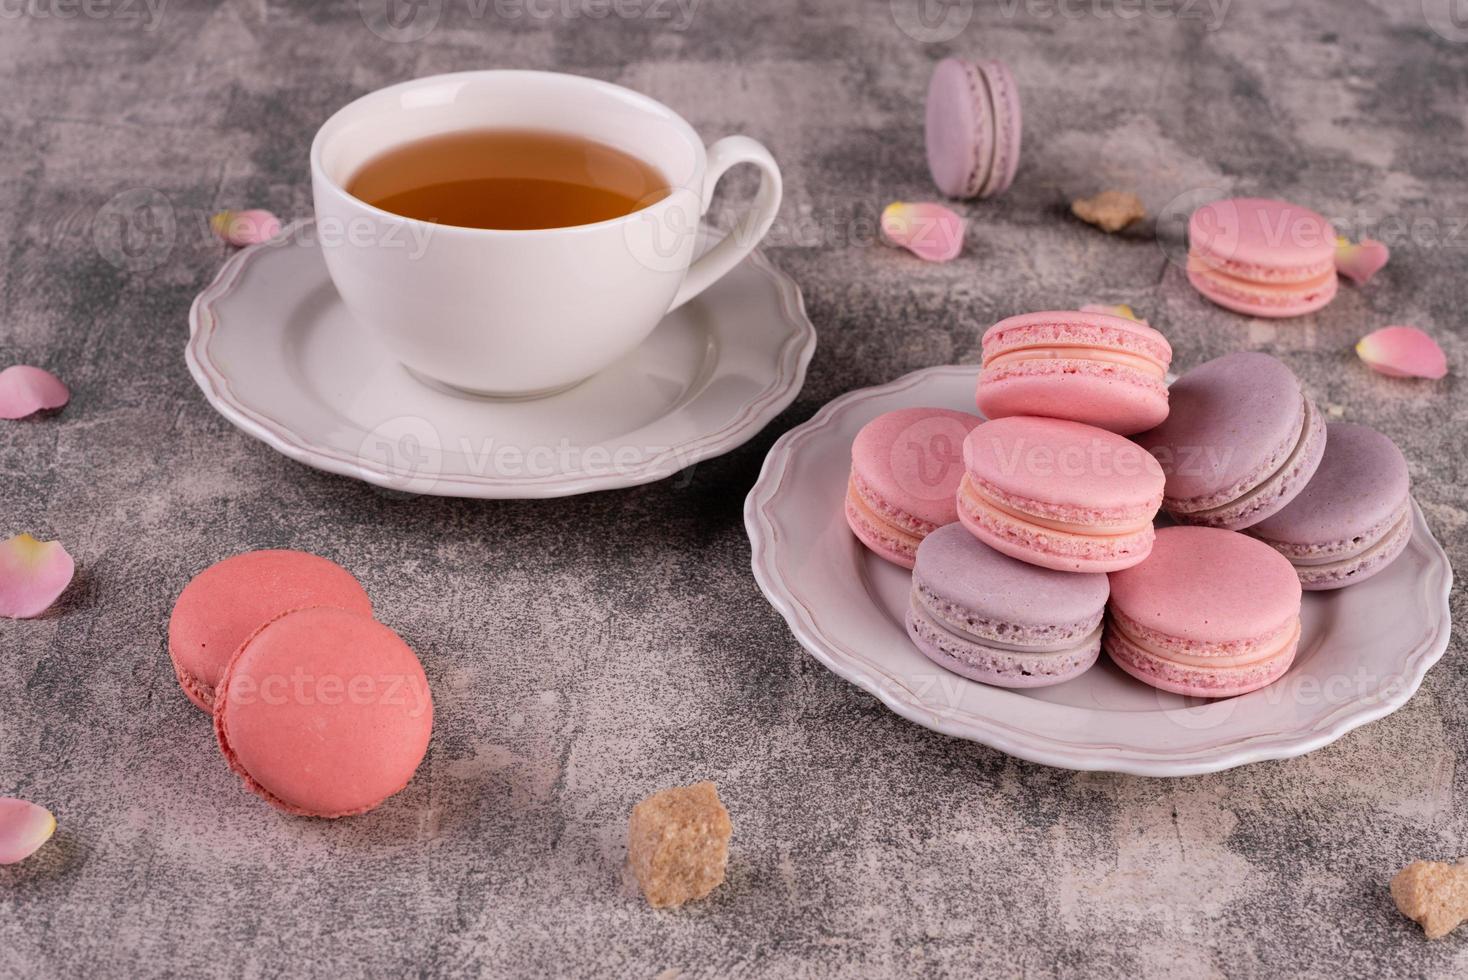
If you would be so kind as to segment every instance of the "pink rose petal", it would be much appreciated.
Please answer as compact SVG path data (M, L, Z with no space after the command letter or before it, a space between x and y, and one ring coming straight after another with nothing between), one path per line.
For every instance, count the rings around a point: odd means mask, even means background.
M277 217L267 210L221 211L210 219L211 228L217 236L231 245L241 247L269 241L280 231L281 225Z
M1415 327L1403 325L1393 325L1375 331L1362 338L1356 346L1357 355L1374 370L1393 377L1416 377L1434 379L1443 378L1447 372L1446 357L1439 345L1427 334Z
M59 408L68 402L70 393L66 385L50 372L32 366L16 365L0 371L0 419L17 419L26 417L38 411Z
M1093 313L1099 313L1129 319L1144 325L1149 325L1145 319L1137 316L1130 306L1126 304L1113 305L1095 304L1088 304L1080 307L1080 312Z
M0 796L0 865L15 864L29 857L51 838L57 828L54 816L45 808L17 798Z
M34 618L47 610L71 582L75 568L73 560L58 541L42 542L28 534L22 533L0 543L0 616L11 618Z
M962 249L964 234L964 220L948 208L935 203L913 203L895 202L885 208L881 217L882 232L889 241L907 249L925 261L946 262L956 257Z
M1383 243L1368 238L1354 244L1344 237L1338 237L1337 242L1335 262L1338 272L1354 281L1357 285L1365 285L1389 260L1389 249Z

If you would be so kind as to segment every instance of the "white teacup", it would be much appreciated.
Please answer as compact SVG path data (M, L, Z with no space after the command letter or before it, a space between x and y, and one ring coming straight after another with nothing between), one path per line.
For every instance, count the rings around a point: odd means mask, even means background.
M761 144L744 136L723 137L707 150L691 126L668 107L636 92L599 80L548 72L495 70L438 75L395 85L362 97L336 112L318 131L310 149L315 213L329 273L350 313L412 371L423 378L479 394L522 398L548 394L584 380L635 349L669 311L693 298L731 270L767 233L780 203L783 182L775 161ZM368 204L344 190L359 168L379 155L411 141L452 132L495 128L562 132L608 144L655 166L673 186L669 196L626 216L593 224L540 230L490 230L442 225L401 217ZM730 234L694 262L698 224L719 178L730 167L747 161L763 171L759 191Z

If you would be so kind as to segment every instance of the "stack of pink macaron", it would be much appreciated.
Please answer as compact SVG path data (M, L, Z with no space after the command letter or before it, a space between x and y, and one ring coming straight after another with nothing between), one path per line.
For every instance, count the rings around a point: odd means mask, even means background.
M846 512L851 529L872 551L914 573L907 631L921 652L949 670L993 685L1023 687L1060 683L1088 670L1103 647L1123 671L1160 689L1194 696L1225 697L1256 690L1283 676L1298 648L1302 589L1335 588L1373 576L1401 551L1411 531L1406 462L1384 436L1359 426L1328 427L1339 452L1328 452L1327 428L1295 375L1280 361L1258 352L1233 354L1200 365L1167 388L1171 349L1163 335L1140 322L1107 314L1052 311L1008 318L986 331L976 403L988 419L944 409L906 409L873 419L855 440ZM1181 526L1155 529L1153 520L1162 508Z
M372 810L407 785L425 755L432 729L432 701L424 671L415 653L392 630L376 621L366 592L349 572L327 559L297 551L267 550L237 554L206 568L186 585L175 604L168 628L169 653L182 690L196 706L210 714L222 755L248 788L282 812L335 819Z

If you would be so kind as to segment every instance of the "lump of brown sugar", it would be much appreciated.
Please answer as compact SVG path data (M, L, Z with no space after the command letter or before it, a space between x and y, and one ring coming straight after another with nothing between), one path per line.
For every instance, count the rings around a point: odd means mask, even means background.
M714 783L705 781L686 787L674 787L653 794L634 806L629 826L628 862L649 903L655 907L670 907L704 897L724 881L732 824Z
M1134 193L1108 190L1089 198L1078 199L1072 202L1071 209L1073 214L1085 221L1101 228L1108 233L1114 233L1145 217L1145 206Z
M1424 861L1413 862L1397 874L1390 882L1390 891L1400 911L1423 927L1426 938L1435 939L1445 936L1468 918L1468 858L1454 864Z

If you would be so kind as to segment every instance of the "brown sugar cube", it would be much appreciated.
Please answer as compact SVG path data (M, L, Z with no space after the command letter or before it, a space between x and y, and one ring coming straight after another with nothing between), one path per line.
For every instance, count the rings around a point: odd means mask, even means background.
M1108 233L1114 233L1145 217L1145 206L1134 193L1108 190L1089 198L1078 199L1072 202L1071 209L1073 214L1087 222L1098 226Z
M714 783L705 781L686 787L675 787L652 794L632 808L629 831L628 862L649 903L656 908L669 907L704 897L724 881L732 824Z
M1423 927L1426 938L1435 939L1445 936L1468 918L1468 858L1454 864L1424 861L1413 862L1397 874L1390 882L1390 891L1400 911Z

